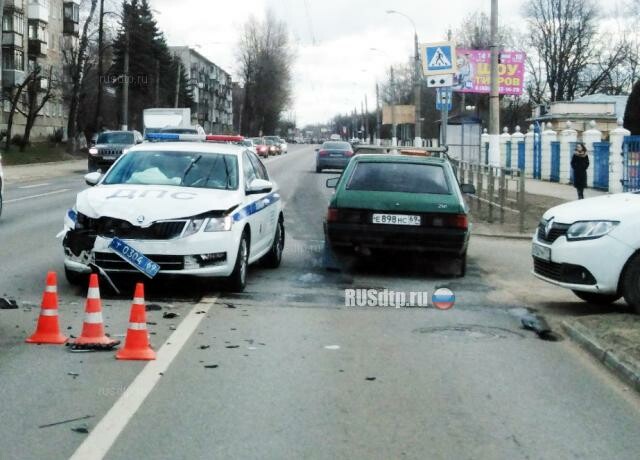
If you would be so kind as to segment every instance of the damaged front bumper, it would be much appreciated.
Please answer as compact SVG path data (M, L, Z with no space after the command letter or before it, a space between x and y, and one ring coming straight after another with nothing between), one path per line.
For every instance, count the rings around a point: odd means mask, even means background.
M232 232L197 233L188 237L165 240L152 240L122 239L128 244L160 266L160 275L180 275L200 277L225 277L231 274L236 261L239 238ZM111 274L124 273L140 273L134 267L109 248L112 238L99 235L93 230L75 230L66 225L63 242L65 268L70 271L83 274L92 273L94 266Z

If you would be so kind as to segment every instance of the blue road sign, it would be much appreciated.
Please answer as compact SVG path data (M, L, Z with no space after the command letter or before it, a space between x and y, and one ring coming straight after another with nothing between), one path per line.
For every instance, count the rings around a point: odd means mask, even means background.
M435 74L439 73L443 74L450 73L454 73L456 69L455 51L452 43L435 43L423 45L423 53L422 55L425 74Z
M448 88L437 88L436 95L436 109L440 111L444 109L445 105L450 112L452 109L452 90L449 86Z

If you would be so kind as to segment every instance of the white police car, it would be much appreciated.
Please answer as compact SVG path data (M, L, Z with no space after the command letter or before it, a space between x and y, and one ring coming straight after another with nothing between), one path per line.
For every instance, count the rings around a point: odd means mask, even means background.
M553 208L546 212L533 239L532 251L535 276L543 280L572 290L579 298L592 303L609 304L624 296L628 304L640 314L640 192L609 195L567 203Z
M226 278L230 289L238 291L245 288L248 265L261 260L269 267L279 267L285 240L284 219L278 186L269 179L266 168L254 153L237 144L243 138L236 136L213 136L166 134L151 134L148 140L169 142L148 142L132 148L118 159L104 176L94 172L85 176L86 182L93 187L78 194L75 207L66 214L64 232L65 272L71 284L83 282L87 274L95 270L108 273L141 272L150 277L161 275L188 275L202 277Z

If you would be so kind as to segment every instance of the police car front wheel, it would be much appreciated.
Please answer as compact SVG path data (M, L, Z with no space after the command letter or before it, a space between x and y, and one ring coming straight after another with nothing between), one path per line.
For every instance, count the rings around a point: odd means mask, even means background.
M281 265L282 255L284 249L285 239L285 232L284 221L281 215L280 216L276 230L273 243L268 253L264 256L263 261L264 266L268 268L277 268Z
M242 292L246 286L246 281L248 268L249 248L249 239L246 229L241 238L238 250L238 254L236 258L236 262L232 273L227 280L227 285L229 290L235 292Z

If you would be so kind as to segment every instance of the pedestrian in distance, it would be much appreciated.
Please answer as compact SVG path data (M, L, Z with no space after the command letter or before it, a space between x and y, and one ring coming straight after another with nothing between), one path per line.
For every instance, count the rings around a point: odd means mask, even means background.
M575 149L571 162L571 166L574 174L574 185L578 194L578 199L584 199L584 190L587 185L587 171L590 164L585 143L577 143Z

